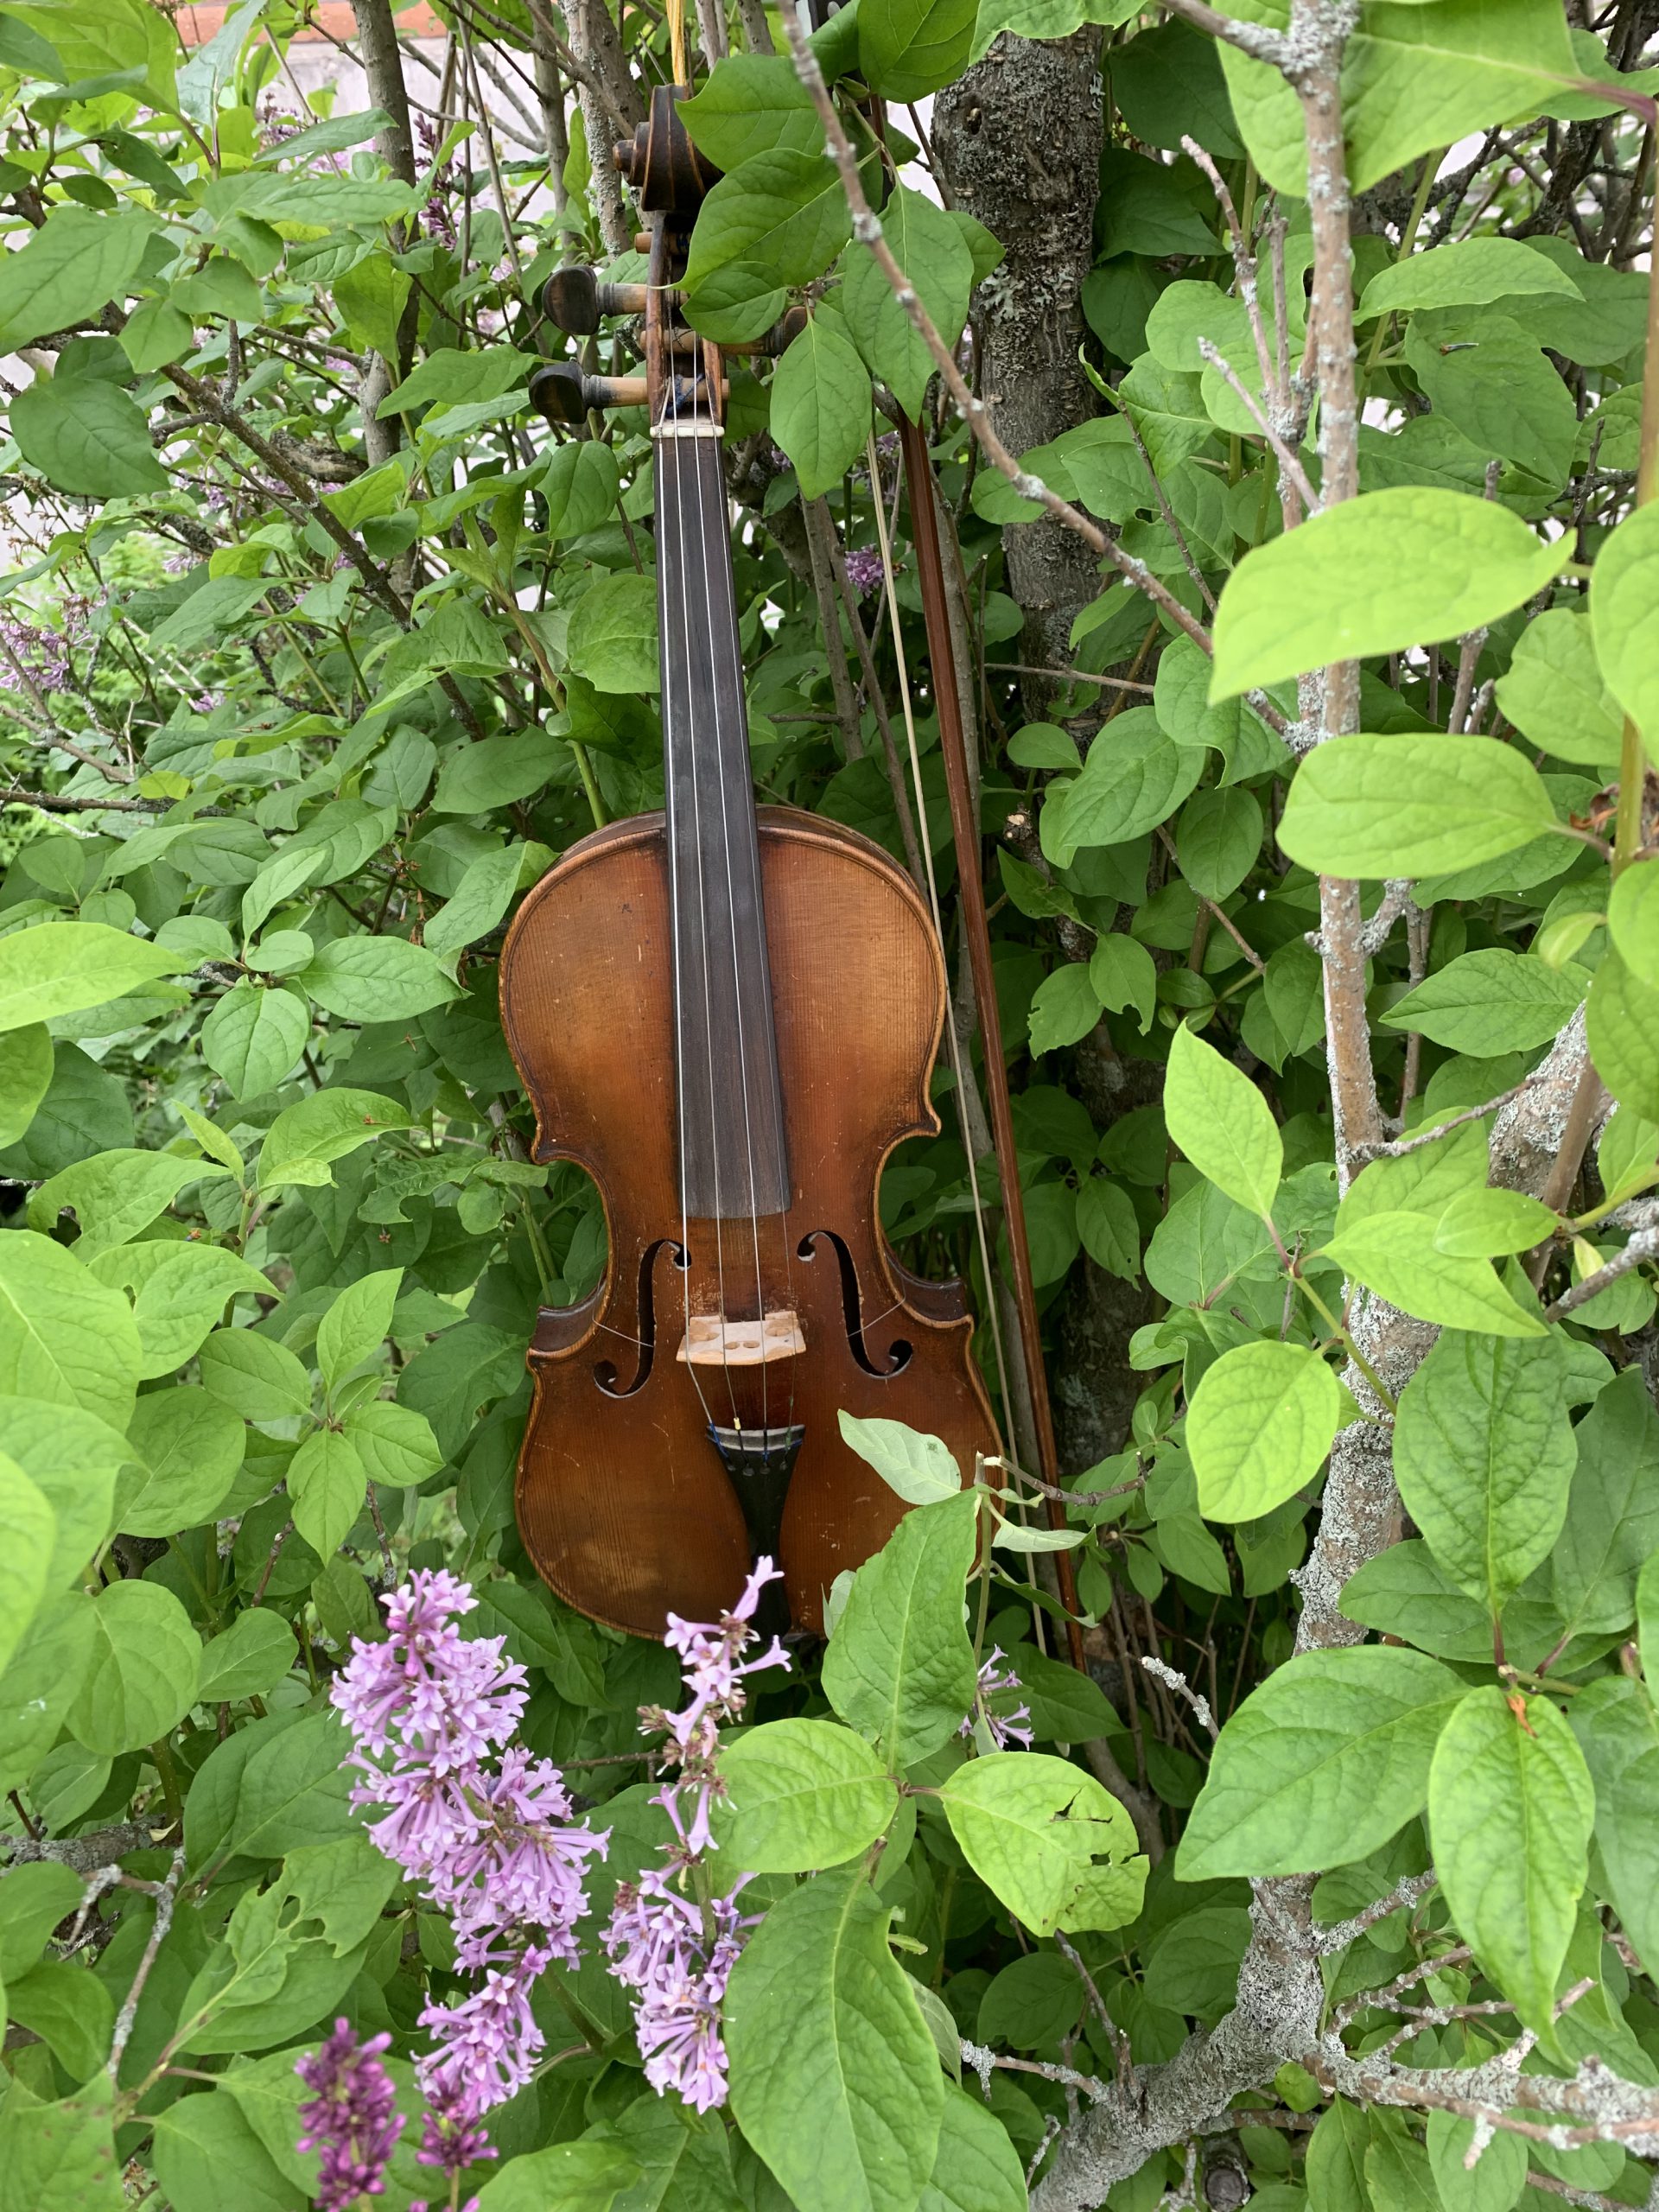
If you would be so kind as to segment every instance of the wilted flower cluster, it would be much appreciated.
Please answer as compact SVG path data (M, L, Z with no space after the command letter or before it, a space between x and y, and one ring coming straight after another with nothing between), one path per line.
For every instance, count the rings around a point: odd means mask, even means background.
M298 2060L295 2069L313 2095L298 2107L302 2132L296 2147L302 2152L318 2148L321 2154L318 2188L314 2201L317 2212L346 2212L364 2197L383 2193L386 2166L405 2122L394 2108L394 2086L379 2057L391 2039L383 2032L361 2045L346 2019L342 2017L318 2051Z
M608 1837L569 1823L573 1808L557 1768L518 1747L503 1750L523 1713L525 1670L503 1657L503 1637L464 1639L454 1624L477 1604L468 1586L445 1572L416 1570L405 1586L385 1598L388 1637L379 1643L354 1641L353 1660L336 1679L330 1695L357 1741L353 1762L369 1778L353 1791L354 1802L384 1808L368 1831L380 1849L427 1889L454 1923L458 1969L483 1976L480 1986L454 2005L429 2005L421 2017L436 2047L417 2067L429 2111L421 2159L452 2172L490 2152L478 2121L528 2082L544 2039L530 2010L530 1991L550 1963L577 1960L575 1925L588 1908L582 1884L588 1858L604 1854Z
M1034 1738L1029 1726L1030 1713L1028 1705L1021 1704L1001 1713L990 1705L994 1695L1017 1691L1022 1687L1020 1676L1010 1666L1004 1666L1005 1654L995 1645L979 1669L973 1707L962 1722L957 1733L965 1738L973 1737L976 1718L982 1719L996 1750L1006 1751L1012 1741L1029 1749Z
M730 1972L751 1925L736 1906L746 1876L726 1895L698 1903L683 1892L690 1879L702 1896L709 1885L696 1878L713 1845L709 1808L721 1787L716 1767L720 1724L739 1718L746 1704L745 1676L789 1661L777 1639L757 1658L742 1657L755 1637L752 1623L763 1589L781 1576L768 1557L759 1560L736 1605L715 1624L693 1624L670 1615L666 1643L681 1655L688 1703L679 1713L643 1708L642 1726L668 1734L663 1757L678 1773L659 1795L676 1834L664 1869L646 1870L638 1884L620 1883L604 1942L617 1978L635 1993L635 2029L648 2081L659 2094L671 2088L700 2113L725 2102L727 2077L721 2010Z

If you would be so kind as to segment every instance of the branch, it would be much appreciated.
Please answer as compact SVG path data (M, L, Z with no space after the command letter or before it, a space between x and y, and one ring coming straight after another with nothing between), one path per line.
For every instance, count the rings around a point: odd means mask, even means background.
M816 56L806 40L793 7L785 6L780 16L798 77L815 104L851 211L854 237L869 251L906 315L926 346L961 414L986 456L1021 496L1036 503L1151 599L1174 624L1208 655L1213 651L1209 632L1142 562L1125 553L1098 525L1020 466L992 428L986 405L968 386L952 353L886 242L881 222L870 206L859 174L859 158L836 111Z
M1649 1228L1633 1233L1624 1249L1546 1308L1544 1317L1547 1322L1557 1321L1589 1301L1639 1265L1659 1257L1659 1229Z
M61 1864L83 1875L90 1875L137 1850L155 1848L168 1842L173 1832L169 1821L159 1825L140 1821L126 1822L67 1840L0 1839L0 1849L5 1853L5 1864L11 1866L42 1861Z
M1321 1956L1330 1956L1344 1948L1400 1910L1416 1907L1437 1885L1438 1878L1432 1867L1422 1873L1405 1878L1390 1894L1376 1901L1351 1917L1317 1929L1316 1946Z

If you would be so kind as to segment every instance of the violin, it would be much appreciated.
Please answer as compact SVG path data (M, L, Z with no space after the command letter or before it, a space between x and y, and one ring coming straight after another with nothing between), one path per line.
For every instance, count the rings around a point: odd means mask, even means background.
M679 121L674 88L659 88L634 141L617 149L651 224L647 285L601 286L583 270L550 279L544 308L565 329L595 329L600 314L644 314L645 380L596 378L569 362L538 371L531 400L550 420L578 424L594 406L646 404L652 446L665 807L596 830L570 848L522 901L499 969L504 1032L536 1113L535 1160L575 1161L597 1183L609 1237L604 1280L580 1305L541 1310L527 1356L535 1389L515 1482L518 1524L537 1570L560 1597L588 1617L641 1637L663 1637L670 1614L709 1621L732 1606L757 1555L782 1567L768 1627L820 1634L830 1586L884 1544L906 1505L842 1437L838 1414L890 1418L943 1438L965 1476L998 1446L961 1284L927 1281L903 1265L886 1241L877 1206L882 1166L899 1141L938 1129L928 1089L947 1003L944 962L927 907L903 869L879 846L832 820L754 801L721 449L724 395L720 351L685 326L675 294L697 206L713 179Z

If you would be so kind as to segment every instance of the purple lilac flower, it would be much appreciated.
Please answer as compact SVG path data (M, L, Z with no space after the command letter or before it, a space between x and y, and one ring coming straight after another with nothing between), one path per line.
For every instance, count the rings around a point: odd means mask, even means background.
M405 2121L394 2109L394 2084L378 2058L391 2039L383 2032L361 2045L346 2019L341 2017L317 2053L300 2058L295 2069L313 2095L300 2107L299 2151L321 2150L321 2172L315 2202L318 2212L347 2212L363 2199L384 2192L385 2170Z
M883 566L880 551L872 548L855 548L846 552L844 565L849 585L861 596L879 587L883 578Z
M745 1918L737 1911L737 1895L750 1877L743 1876L728 1896L713 1900L704 1912L672 1888L667 1872L648 1869L637 1885L620 1883L605 1942L615 1978L635 1992L636 2033L648 2081L659 2094L671 2087L700 2113L724 2104L728 2089L721 2010L729 1974L745 1940L744 1932L760 1917Z
M351 1763L365 1773L353 1802L382 1809L369 1834L452 1917L459 1971L482 1976L481 1984L454 2004L429 2005L421 2018L436 2046L416 2067L429 2108L420 2159L452 2173L491 2152L478 2121L528 2081L545 2040L529 2008L533 1984L554 1961L576 1961L575 1924L588 1910L582 1882L588 1856L604 1856L609 1836L569 1824L574 1809L557 1767L518 1746L504 1749L524 1713L525 1669L503 1656L504 1637L463 1639L455 1623L477 1605L469 1586L444 1571L416 1570L400 1589L384 1599L389 1635L379 1643L354 1640L353 1658L334 1681L330 1695L356 1740Z
M1029 1725L1029 1707L1023 1703L1004 1713L995 1710L989 1701L995 1694L1018 1691L1023 1685L1014 1669L1001 1665L1006 1655L995 1645L979 1669L973 1707L961 1723L957 1733L963 1738L973 1737L976 1717L982 1718L996 1750L1006 1751L1012 1741L1029 1749L1034 1738Z
M724 2103L727 2094L726 2055L721 2033L721 2008L729 1973L755 1920L741 1916L736 1900L748 1877L699 1907L683 1891L714 1845L709 1820L710 1802L723 1789L716 1767L720 1723L738 1719L746 1705L745 1677L789 1660L777 1639L759 1657L743 1658L755 1635L752 1623L762 1591L781 1573L762 1556L734 1607L716 1624L696 1624L669 1615L666 1643L681 1655L688 1705L677 1713L642 1707L642 1727L668 1735L662 1756L679 1773L658 1795L676 1833L664 1868L645 1870L638 1884L620 1883L604 1942L614 1976L634 1993L635 2029L648 2081L660 2095L671 2088L700 2113ZM681 1800L693 1799L689 1818Z

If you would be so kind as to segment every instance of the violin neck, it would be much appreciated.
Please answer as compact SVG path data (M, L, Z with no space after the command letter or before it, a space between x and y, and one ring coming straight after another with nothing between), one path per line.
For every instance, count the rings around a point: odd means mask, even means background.
M694 1218L750 1219L787 1210L790 1185L760 867L759 847L720 435L707 421L663 427L657 436L655 475L666 821L672 890L680 1171L684 1211Z

